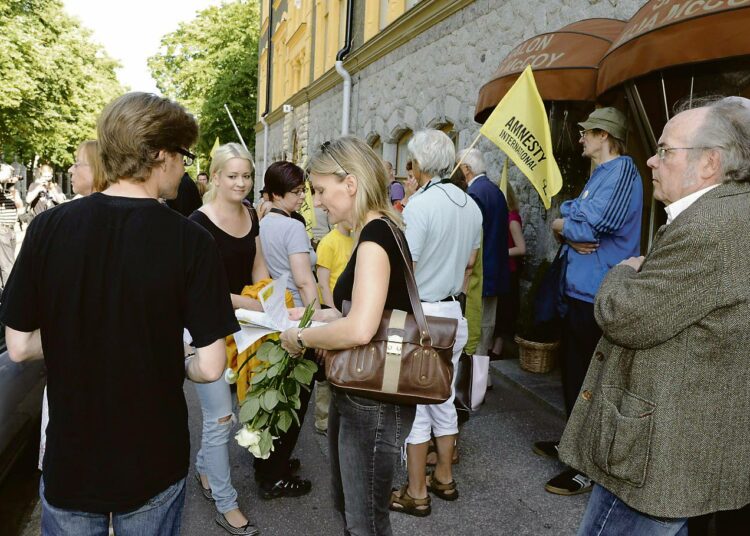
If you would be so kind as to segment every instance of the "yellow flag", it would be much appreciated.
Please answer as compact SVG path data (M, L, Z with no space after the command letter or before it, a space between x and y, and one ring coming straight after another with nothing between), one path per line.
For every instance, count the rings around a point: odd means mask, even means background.
M509 160L510 159L506 158L504 163L499 186L504 195L507 199L508 191L508 174Z
M306 230L310 238L312 238L312 228L317 225L315 213L313 206L313 202L311 184L309 181L305 181L305 199L299 212L305 218L306 224Z
M219 137L217 136L214 143L212 148L210 152L210 156L213 158L215 152L220 145Z
M534 80L531 67L527 66L523 73L500 102L479 132L488 138L507 154L533 185L539 194L545 207L550 209L551 199L562 187L562 178L553 154L550 130L544 106Z

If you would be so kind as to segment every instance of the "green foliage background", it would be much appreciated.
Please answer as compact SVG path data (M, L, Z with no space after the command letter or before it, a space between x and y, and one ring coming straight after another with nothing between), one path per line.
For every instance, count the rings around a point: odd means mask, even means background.
M162 39L160 51L147 61L157 86L164 95L180 102L196 115L200 123L200 136L196 152L205 163L217 136L223 144L238 139L223 107L227 104L250 151L254 150L254 126L256 119L257 85L257 61L259 22L259 2L238 0L202 10L193 21L181 23L177 30Z
M91 41L91 33L64 12L60 0L0 0L0 145L0 150L8 162L16 159L30 167L37 154L41 163L50 163L59 169L68 167L74 160L74 150L81 141L95 137L95 122L105 104L124 91L114 73L119 64L107 56L101 47Z

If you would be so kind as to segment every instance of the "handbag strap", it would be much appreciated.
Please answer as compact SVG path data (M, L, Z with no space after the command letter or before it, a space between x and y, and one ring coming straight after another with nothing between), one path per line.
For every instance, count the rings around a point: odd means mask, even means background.
M406 284L410 302L417 325L420 331L420 345L432 346L432 341L427 321L423 311L416 284L412 264L408 259L406 253L407 247L402 234L391 220L386 217L380 218L386 222L396 241L401 257L404 269Z

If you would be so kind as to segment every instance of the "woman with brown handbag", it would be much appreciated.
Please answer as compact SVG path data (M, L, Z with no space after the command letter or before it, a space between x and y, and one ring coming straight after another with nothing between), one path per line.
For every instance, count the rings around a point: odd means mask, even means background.
M345 137L322 145L312 156L308 168L314 190L315 205L327 212L330 224L341 222L359 234L357 245L348 264L340 276L333 291L334 303L337 308L317 311L313 319L329 322L326 326L287 330L281 334L282 345L289 352L299 354L306 348L337 350L352 348L369 343L377 331L385 309L397 309L409 313L413 312L408 293L403 259L394 232L403 240L402 221L388 199L386 170L383 162L365 142L353 137ZM357 535L392 535L388 506L394 472L400 449L414 419L415 406L390 403L352 394L332 386L328 434L330 446L333 488L336 506L343 516L348 534ZM347 317L340 317L344 300L352 302ZM389 218L395 230L383 218Z

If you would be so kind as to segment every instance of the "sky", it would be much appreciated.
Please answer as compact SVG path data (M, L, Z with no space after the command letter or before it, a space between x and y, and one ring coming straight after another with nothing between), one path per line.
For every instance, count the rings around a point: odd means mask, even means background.
M104 47L109 56L120 61L122 68L118 70L118 78L122 84L134 91L143 91L159 93L148 69L147 59L158 51L161 37L176 30L180 22L192 20L197 12L213 5L219 5L222 0L63 0L64 8L67 13L77 18L87 28L93 32L93 39Z

